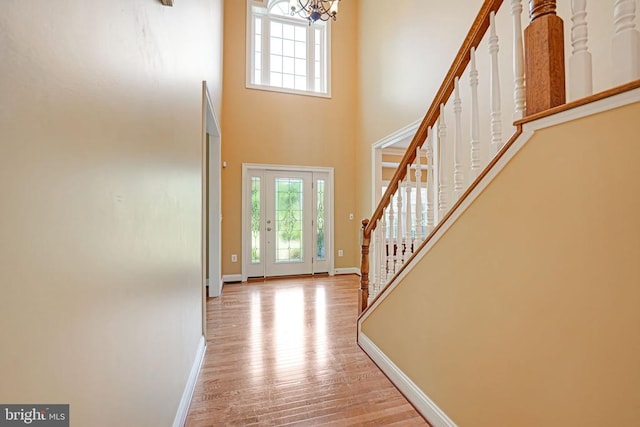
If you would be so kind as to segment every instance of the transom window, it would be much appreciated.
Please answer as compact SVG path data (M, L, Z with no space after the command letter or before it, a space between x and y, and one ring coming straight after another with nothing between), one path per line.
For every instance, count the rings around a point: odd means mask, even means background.
M325 22L319 22L309 25L308 21L297 16L290 16L289 0L247 0L248 13L247 30L247 87L320 96L330 96L330 90L328 66L329 50L329 25Z

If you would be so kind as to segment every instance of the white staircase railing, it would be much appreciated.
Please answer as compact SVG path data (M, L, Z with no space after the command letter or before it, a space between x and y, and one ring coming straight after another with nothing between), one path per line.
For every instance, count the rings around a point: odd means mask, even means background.
M486 0L480 13L442 86L370 222L365 223L364 234L373 233L373 272L371 282L367 271L363 271L361 310L366 307L411 258L428 236L463 196L468 188L508 140L502 136L515 134L515 127L503 128L503 116L519 120L527 113L524 51L522 17L523 7L522 0L511 0L509 8L500 8L502 1ZM611 44L614 74L612 85L620 85L640 78L640 33L636 28L636 0L597 0L611 2L611 16L615 28ZM588 5L586 0L571 0L571 55L568 59L567 75L569 99L583 98L593 94L591 54L588 47ZM555 0L530 0L532 18L555 12ZM503 50L511 57L512 68L502 69L500 42L512 44L512 49ZM511 23L510 31L500 31L499 23ZM500 86L509 82L509 92L502 95ZM500 40L505 33L512 37ZM481 74L488 69L488 75Z

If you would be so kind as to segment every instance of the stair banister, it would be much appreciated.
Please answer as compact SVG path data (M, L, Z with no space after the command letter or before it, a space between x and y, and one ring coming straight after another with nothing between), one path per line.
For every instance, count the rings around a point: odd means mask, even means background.
M362 221L362 248L360 302L359 307L361 313L366 307L368 302L369 264L368 255L371 235L386 206L391 202L392 195L398 190L399 182L405 177L407 166L415 162L416 150L420 148L426 139L428 129L434 126L440 116L440 105L446 103L454 89L454 81L462 75L470 61L470 52L472 48L476 48L484 36L489 26L489 17L492 12L497 12L504 0L485 0L443 81L418 129L393 176L387 188L370 219Z

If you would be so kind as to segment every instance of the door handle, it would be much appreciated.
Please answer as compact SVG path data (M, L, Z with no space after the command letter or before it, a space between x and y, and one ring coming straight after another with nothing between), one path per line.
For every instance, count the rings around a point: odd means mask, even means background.
M267 229L267 231L271 231L272 230L269 226Z

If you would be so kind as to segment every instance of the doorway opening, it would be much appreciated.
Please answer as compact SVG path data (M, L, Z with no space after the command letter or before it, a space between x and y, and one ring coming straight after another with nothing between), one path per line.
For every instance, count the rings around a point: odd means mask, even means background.
M220 296L222 291L221 262L221 146L220 128L211 101L206 82L203 82L202 87L203 98L202 161L202 245L202 271L203 283L202 290L203 300L202 309L203 333L206 337L206 304L207 296L213 297Z
M269 165L243 164L242 206L242 278L245 282L248 278L319 274L324 273L333 274L332 244L333 240L333 168Z

